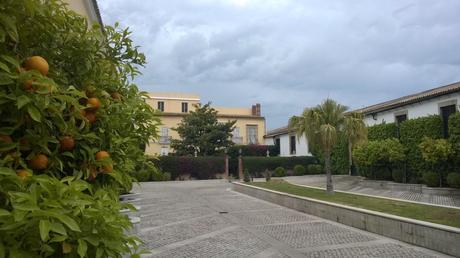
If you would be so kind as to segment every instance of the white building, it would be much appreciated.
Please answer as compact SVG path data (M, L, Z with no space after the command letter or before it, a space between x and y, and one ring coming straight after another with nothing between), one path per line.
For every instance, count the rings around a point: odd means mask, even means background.
M418 93L402 97L363 108L354 111L363 113L366 125L370 126L385 123L399 123L405 120L432 115L439 115L443 118L445 131L447 131L447 124L449 115L459 110L460 98L460 82L459 82L439 87Z
M280 156L284 157L297 156L312 156L308 149L308 145L305 136L298 137L295 131L287 129L289 127L278 128L267 132L267 133L264 137L265 145L274 145L279 146L280 150Z

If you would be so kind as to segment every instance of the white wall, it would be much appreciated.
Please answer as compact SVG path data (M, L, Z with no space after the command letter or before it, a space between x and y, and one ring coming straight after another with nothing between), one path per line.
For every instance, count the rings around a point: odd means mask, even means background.
M451 101L456 102L457 108L459 110L460 98L460 93L453 93L450 94L431 99L417 103L412 104L378 113L375 115L375 119L370 115L366 115L364 120L367 125L371 126L376 124L389 123L395 122L395 115L406 112L407 110L407 118L411 119L431 115L440 115L440 107L447 103L452 105Z
M295 156L311 156L311 154L308 149L308 145L305 136L301 136L299 139L296 134L285 134L274 137L265 138L265 144L268 145L274 145L275 143L275 139L278 138L280 139L280 156L284 157ZM291 135L296 137L296 153L294 154L290 154L290 137Z

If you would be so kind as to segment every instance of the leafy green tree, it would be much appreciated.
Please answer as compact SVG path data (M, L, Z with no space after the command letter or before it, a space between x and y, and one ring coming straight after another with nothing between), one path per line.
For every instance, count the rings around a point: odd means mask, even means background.
M399 165L406 160L406 148L400 143L398 139L394 138L391 138L383 140L370 141L357 147L353 152L353 157L359 167L375 170L378 168L385 168L389 173L390 176L393 168ZM373 177L378 176L373 172Z
M331 156L333 148L337 141L338 135L345 132L346 125L345 124L347 107L342 105L331 99L327 99L315 107L305 109L301 116L295 116L290 119L289 126L297 131L298 135L306 134L305 135L308 141L309 149L314 150L319 150L324 158L327 178L327 191L332 194L333 188L331 170ZM353 132L349 127L349 134L357 137L352 140L356 141L363 135Z
M130 39L128 30L107 26L103 28L97 25L89 27L85 18L68 9L61 0L40 1L34 0L2 0L0 6L0 257L121 257L139 246L139 239L128 235L131 225L129 219L118 211L125 206L118 202L119 193L131 190L135 165L146 161L145 153L138 147L157 137L158 119L150 106L144 102L144 95L131 81L139 72L139 66L145 65L145 59Z
M220 152L226 148L232 146L233 142L231 141L232 133L236 121L229 121L224 123L218 122L217 115L218 112L213 108L212 109L210 102L202 106L196 106L196 110L191 112L185 116L177 128L173 128L178 132L180 139L173 139L171 142L171 146L178 155L192 155L196 152L197 155L204 156L213 155Z
M352 173L352 167L353 163L352 154L353 149L358 145L367 141L367 128L363 120L363 115L360 113L352 112L345 115L344 126L344 134L348 141L348 153L349 175L353 174Z
M424 137L422 141L419 145L420 150L422 154L423 159L431 165L433 171L439 171L439 185L442 186L443 174L446 170L446 163L449 159L454 153L454 151L451 144L448 140L444 139L433 139L428 137Z

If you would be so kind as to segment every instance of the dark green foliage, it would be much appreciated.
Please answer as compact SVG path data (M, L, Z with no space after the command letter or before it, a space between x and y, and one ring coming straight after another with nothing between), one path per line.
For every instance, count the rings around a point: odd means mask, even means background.
M447 177L447 182L450 187L459 188L460 188L460 173L449 173Z
M332 173L335 174L348 174L349 165L348 154L348 142L346 137L342 135L340 135L337 142L334 146L333 148L331 157L332 161Z
M438 173L432 172L424 172L422 175L423 180L426 185L430 187L435 187L439 186L439 177Z
M284 167L285 169L292 170L295 165L302 165L306 167L310 164L316 164L318 160L314 157L310 156L305 156L301 157L243 157L243 167L248 169L253 172L256 177L261 177L264 171L267 169L271 171L278 167ZM237 162L236 158L233 162Z
M302 165L295 165L293 171L294 169L294 175L296 176L300 176L305 175L306 171L305 167Z
M167 171L170 175L170 179L175 180L182 176L190 176L197 179L213 179L217 178L217 174L224 173L225 169L225 164L224 157L220 156L194 157L186 156L160 156L160 157L152 159L152 162L162 171Z
M449 117L449 140L451 143L455 151L454 156L457 167L458 168L460 168L460 112L456 112Z
M285 169L282 167L278 167L274 170L273 177L282 177L286 176Z
M381 124L368 127L368 140L372 141L375 140L384 140L390 138L397 138L398 136L397 129L397 125L394 123L387 123L385 124Z
M441 116L436 115L432 115L434 116L423 117L404 121L400 126L400 140L403 145L407 148L407 167L408 173L410 177L415 178L420 177L420 172L429 169L430 167L423 159L419 147L419 145L424 137L429 137L434 139L438 139L443 137L442 130L443 129Z
M320 164L311 164L307 166L307 174L313 175L314 174L324 174L324 169L322 165Z
M245 182L249 182L251 181L251 177L248 169L244 169L243 176L243 181Z
M392 171L392 177L393 181L401 183L405 182L404 181L404 169L400 168L394 168Z
M279 153L276 146L264 145L235 145L228 148L228 155L233 158L235 158L239 156L239 151L241 148L241 155L244 156L258 156L265 157L267 154L267 150L271 151L270 152L270 156L277 156Z
M139 182L147 182L151 180L151 175L150 171L146 170L141 170L143 171L140 171L133 173L133 175L137 180Z
M223 123L218 122L217 117L217 111L208 104L201 106L197 106L196 110L191 112L185 116L177 128L173 128L179 133L180 139L171 139L171 146L177 155L194 155L195 150L199 156L205 156L212 155L223 152L224 149L233 145L231 138L234 125L237 121L230 121Z

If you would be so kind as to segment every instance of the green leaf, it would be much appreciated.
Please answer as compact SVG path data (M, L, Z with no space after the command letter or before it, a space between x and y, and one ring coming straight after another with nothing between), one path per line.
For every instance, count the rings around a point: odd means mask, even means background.
M15 23L11 18L10 16L2 15L0 15L0 21L3 25L6 30L6 31L13 41L18 42L19 40L19 36L17 30L16 24ZM13 15L12 17L14 17Z
M3 72L1 72L0 75L0 85L5 85L12 84L13 82L13 81L8 74L7 74Z
M18 97L17 102L18 109L20 109L24 106L30 102L31 102L31 99L25 95L22 95Z
M50 226L50 230L54 232L58 233L62 235L67 235L67 233L65 227L60 223L52 223Z
M0 69L4 70L5 72L9 73L10 71L7 65L2 62L0 62Z
M65 235L58 235L53 237L52 237L49 242L51 243L56 242L61 242L65 241L68 237Z
M31 105L29 105L27 111L28 109L28 112L32 119L38 122L42 121L41 120L41 116L40 112L35 106Z
M0 175L14 175L16 174L14 170L10 168L6 167L0 167Z
M0 209L0 216L6 216L10 215L10 212L4 209Z
M82 240L83 239L78 239L78 246L77 251L80 257L82 257L82 258L86 256L87 248L87 246L86 241Z
M1 55L1 58L11 64L15 67L19 67L20 66L19 61L14 58L10 56L5 55Z
M49 236L50 226L50 222L47 220L40 220L39 225L40 236L42 240L43 241L44 241L48 240Z

